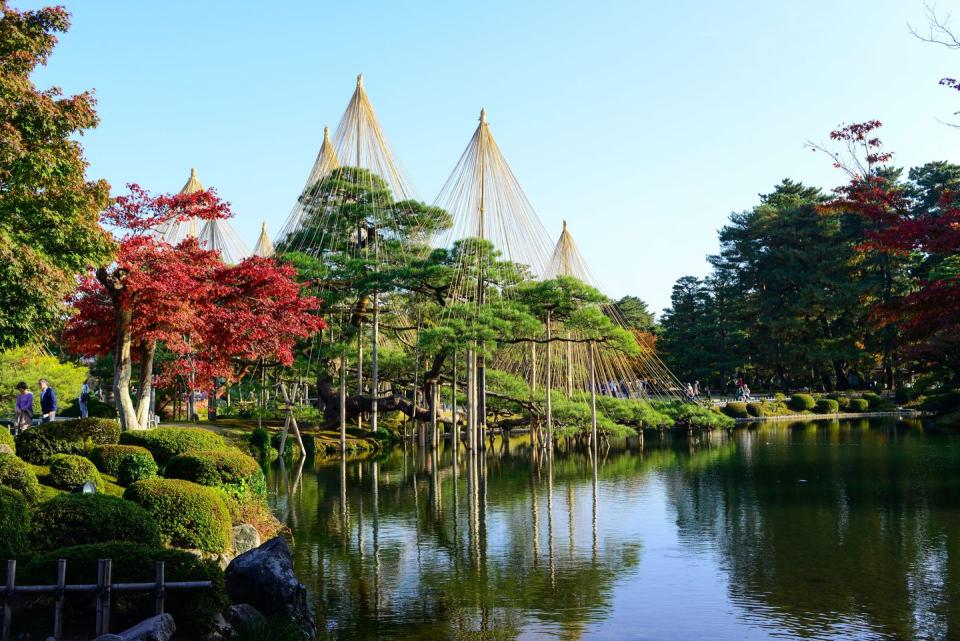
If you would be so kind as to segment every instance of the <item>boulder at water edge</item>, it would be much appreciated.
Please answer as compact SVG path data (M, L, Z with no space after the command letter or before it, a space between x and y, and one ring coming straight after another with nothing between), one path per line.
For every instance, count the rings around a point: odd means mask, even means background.
M176 629L173 617L166 613L152 617L141 622L125 631L118 634L108 634L98 637L93 641L169 641L173 635Z
M233 559L226 569L225 576L226 587L231 602L237 604L249 604L268 617L281 616L299 625L303 630L305 638L311 641L316 638L316 619L305 587L294 574L292 559L288 543L283 537L277 537Z

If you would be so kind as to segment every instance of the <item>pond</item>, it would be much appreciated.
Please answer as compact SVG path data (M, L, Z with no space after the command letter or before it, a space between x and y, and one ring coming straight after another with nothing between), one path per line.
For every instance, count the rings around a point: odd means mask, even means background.
M377 460L309 464L305 469L270 470L271 505L293 532L296 569L317 603L319 626L332 639L960 639L960 436L935 431L915 421L873 420L767 424L712 434L647 439L641 452L635 443L612 448L595 459L586 451L534 457L523 439L474 458L462 448L455 459L449 449L438 456L401 448Z

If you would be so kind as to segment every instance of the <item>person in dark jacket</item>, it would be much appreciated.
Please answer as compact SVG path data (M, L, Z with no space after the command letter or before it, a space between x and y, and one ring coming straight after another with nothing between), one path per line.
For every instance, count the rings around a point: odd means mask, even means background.
M56 415L58 408L58 403L55 391L49 384L47 380L42 378L38 381L41 392L40 398L41 410L41 422L51 422L55 420Z

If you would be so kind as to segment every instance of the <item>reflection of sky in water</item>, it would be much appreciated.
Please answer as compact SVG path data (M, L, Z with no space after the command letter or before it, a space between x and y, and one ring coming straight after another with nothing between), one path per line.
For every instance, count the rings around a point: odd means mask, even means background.
M598 463L595 513L593 467L585 454L558 454L552 464L533 465L524 447L477 466L475 485L464 451L457 466L456 488L448 452L434 473L431 461L398 452L379 462L348 463L346 488L340 488L340 464L309 467L290 504L298 572L317 597L332 639L462 639L854 639L941 638L960 630L960 516L954 492L960 485L960 439L887 424L857 425L777 426L755 432L737 431L730 439L717 434L692 446L683 438L658 446L649 438L646 452L611 452ZM286 487L274 469L275 505L285 507ZM343 531L339 495L347 492L347 530ZM373 496L373 467L379 477L376 505Z

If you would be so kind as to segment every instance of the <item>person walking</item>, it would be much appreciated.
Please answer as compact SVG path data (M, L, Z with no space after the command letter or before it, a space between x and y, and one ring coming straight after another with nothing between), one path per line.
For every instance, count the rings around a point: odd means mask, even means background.
M24 430L32 426L34 395L30 392L26 383L21 381L16 386L18 393L15 403L15 412L14 435L20 434Z
M42 378L38 381L41 391L40 399L41 409L41 422L54 422L58 408L58 400L54 389L49 384L48 379Z
M89 379L86 379L82 385L78 399L78 403L80 411L80 417L85 419L89 417L88 404L90 400L91 394L89 383Z

